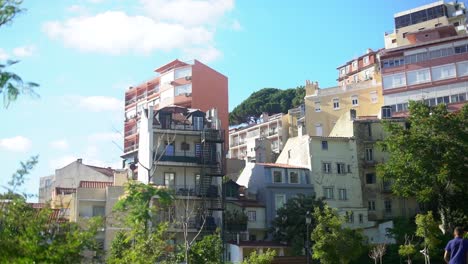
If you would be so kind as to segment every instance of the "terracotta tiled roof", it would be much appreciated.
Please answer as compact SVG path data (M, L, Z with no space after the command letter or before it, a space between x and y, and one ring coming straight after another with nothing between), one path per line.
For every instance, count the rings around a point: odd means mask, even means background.
M266 167L283 168L300 169L307 169L307 168L299 166L292 165L288 164L274 163L256 163L256 164L265 166Z
M108 182L90 181L80 181L79 187L82 188L105 188L108 186L113 186L113 182Z
M114 171L113 169L109 167L107 168L95 166L89 165L84 165L92 169L109 177L113 177L114 173Z

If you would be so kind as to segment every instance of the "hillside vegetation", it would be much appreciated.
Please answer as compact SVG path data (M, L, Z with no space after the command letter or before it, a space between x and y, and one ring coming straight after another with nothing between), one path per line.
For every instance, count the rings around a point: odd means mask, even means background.
M304 100L305 92L304 86L299 86L299 87L283 90L275 88L264 88L252 94L240 104L234 108L232 112L229 115L229 121L230 125L234 125L243 123L249 121L252 117L257 118L264 112L271 114L280 113L286 113L290 109L298 106L302 104Z

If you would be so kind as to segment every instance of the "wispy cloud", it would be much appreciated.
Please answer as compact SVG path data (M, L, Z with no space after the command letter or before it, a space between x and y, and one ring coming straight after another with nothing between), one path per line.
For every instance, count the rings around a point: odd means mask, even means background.
M0 61L4 61L8 59L9 57L8 53L4 50L5 49L0 48Z
M25 137L21 136L14 136L16 137L6 138L0 139L0 148L3 149L15 152L25 152L29 150L31 148L32 144L31 140Z
M235 31L241 31L243 30L242 26L238 20L236 18L232 23L231 28Z
M116 111L123 111L124 105L123 101L118 99L114 97L104 96L85 96L70 95L61 97L62 100L68 104L75 105L84 110L95 112Z
M123 140L123 138L121 134L116 132L99 132L101 133L96 133L89 135L88 140L94 142L100 142L109 141L107 142L115 141L119 141Z
M50 147L54 148L55 149L61 150L65 150L69 148L69 144L67 140L65 139L57 139L59 140L55 140L49 143Z
M209 46L211 47L198 47L188 48L184 49L184 59L189 60L195 58L206 63L208 63L217 60L222 57L223 54L217 49L213 47Z
M55 158L49 160L49 166L51 170L54 170L62 168L76 160L77 160L77 157L72 155L64 155L66 156L62 156Z
M25 46L22 46L14 48L13 51L12 51L15 56L20 57L28 57L33 55L36 50L36 47L33 45L29 45Z

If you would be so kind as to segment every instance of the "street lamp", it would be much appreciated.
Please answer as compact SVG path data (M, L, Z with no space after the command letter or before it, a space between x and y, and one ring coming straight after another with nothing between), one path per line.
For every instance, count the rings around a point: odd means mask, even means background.
M307 264L311 263L310 262L310 257L311 259L310 252L310 234L309 227L311 223L312 219L311 218L310 211L307 211L306 214L305 218L306 222L306 234L307 232L306 241L306 252Z

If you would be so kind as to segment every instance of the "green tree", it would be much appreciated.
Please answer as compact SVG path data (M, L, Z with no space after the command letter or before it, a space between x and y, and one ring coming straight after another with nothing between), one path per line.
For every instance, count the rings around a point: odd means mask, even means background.
M412 258L416 253L417 252L416 247L412 242L412 240L408 235L405 240L406 240L404 245L400 245L398 251L399 255L407 258L407 263L410 264L412 263Z
M284 206L277 211L277 215L273 221L271 231L275 240L281 242L286 242L291 245L292 255L302 255L307 237L306 214L308 212L312 213L316 207L323 208L324 205L322 200L317 200L312 196L298 195L297 197L289 199ZM316 224L316 220L315 215L311 214L311 223L309 227L311 231Z
M98 251L98 246L94 238L99 228L102 227L102 219L98 218L93 218L80 224L67 222L63 223L52 217L52 210L47 206L41 209L34 208L25 200L31 195L18 193L17 189L21 187L25 181L25 177L34 167L37 163L37 157L33 157L25 163L21 163L21 167L12 177L7 188L7 193L3 195L0 201L0 263L75 263L83 258L81 254L84 250Z
M314 259L319 259L321 263L328 264L344 264L349 263L353 260L359 258L364 249L364 238L360 231L350 229L342 226L343 222L341 218L335 210L325 205L323 209L315 208L314 213L314 217L316 221L316 226L312 232L312 239L314 243L312 249Z
M167 232L168 224L164 222L157 221L157 214L167 206L171 204L172 198L172 193L165 188L160 188L150 185L132 181L126 184L124 193L114 207L114 211L120 214L120 219L126 228L126 230L119 233L113 241L111 245L111 253L106 261L109 263L150 263L175 261L174 249L170 246L169 242L172 238L171 234Z
M388 152L390 157L387 162L379 165L377 174L384 179L390 179L394 182L392 189L395 194L405 197L415 197L420 202L428 204L439 214L445 230L450 230L456 225L464 225L468 220L468 205L465 201L465 192L468 188L468 177L466 177L466 164L468 149L468 104L464 105L460 111L449 113L446 106L442 104L434 107L430 107L420 102L410 102L409 111L409 117L405 126L394 122L386 122L384 126L389 135L381 144Z
M201 240L197 241L190 249L189 263L198 264L214 264L221 263L221 258L223 254L223 250L222 241L219 233L217 231L215 234L209 235L204 236Z
M428 253L427 260L429 260L429 256L442 255L440 248L441 240L441 233L438 224L435 220L433 216L432 211L430 211L426 214L418 214L416 217L416 223L417 227L416 232L416 236L420 237L424 239L423 244L424 250Z
M273 260L276 255L276 251L269 249L266 252L262 253L258 253L255 251L254 251L241 263L244 264L270 264Z
M11 102L16 100L19 94L23 93L37 96L38 95L34 92L34 88L38 87L38 84L31 82L23 82L22 78L16 74L7 70L7 68L19 62L10 60L5 63L0 63L0 94L4 93L3 94L4 103L4 107L7 108ZM23 1L19 0L0 0L0 27L12 21L15 16L24 11L25 10L20 7Z

